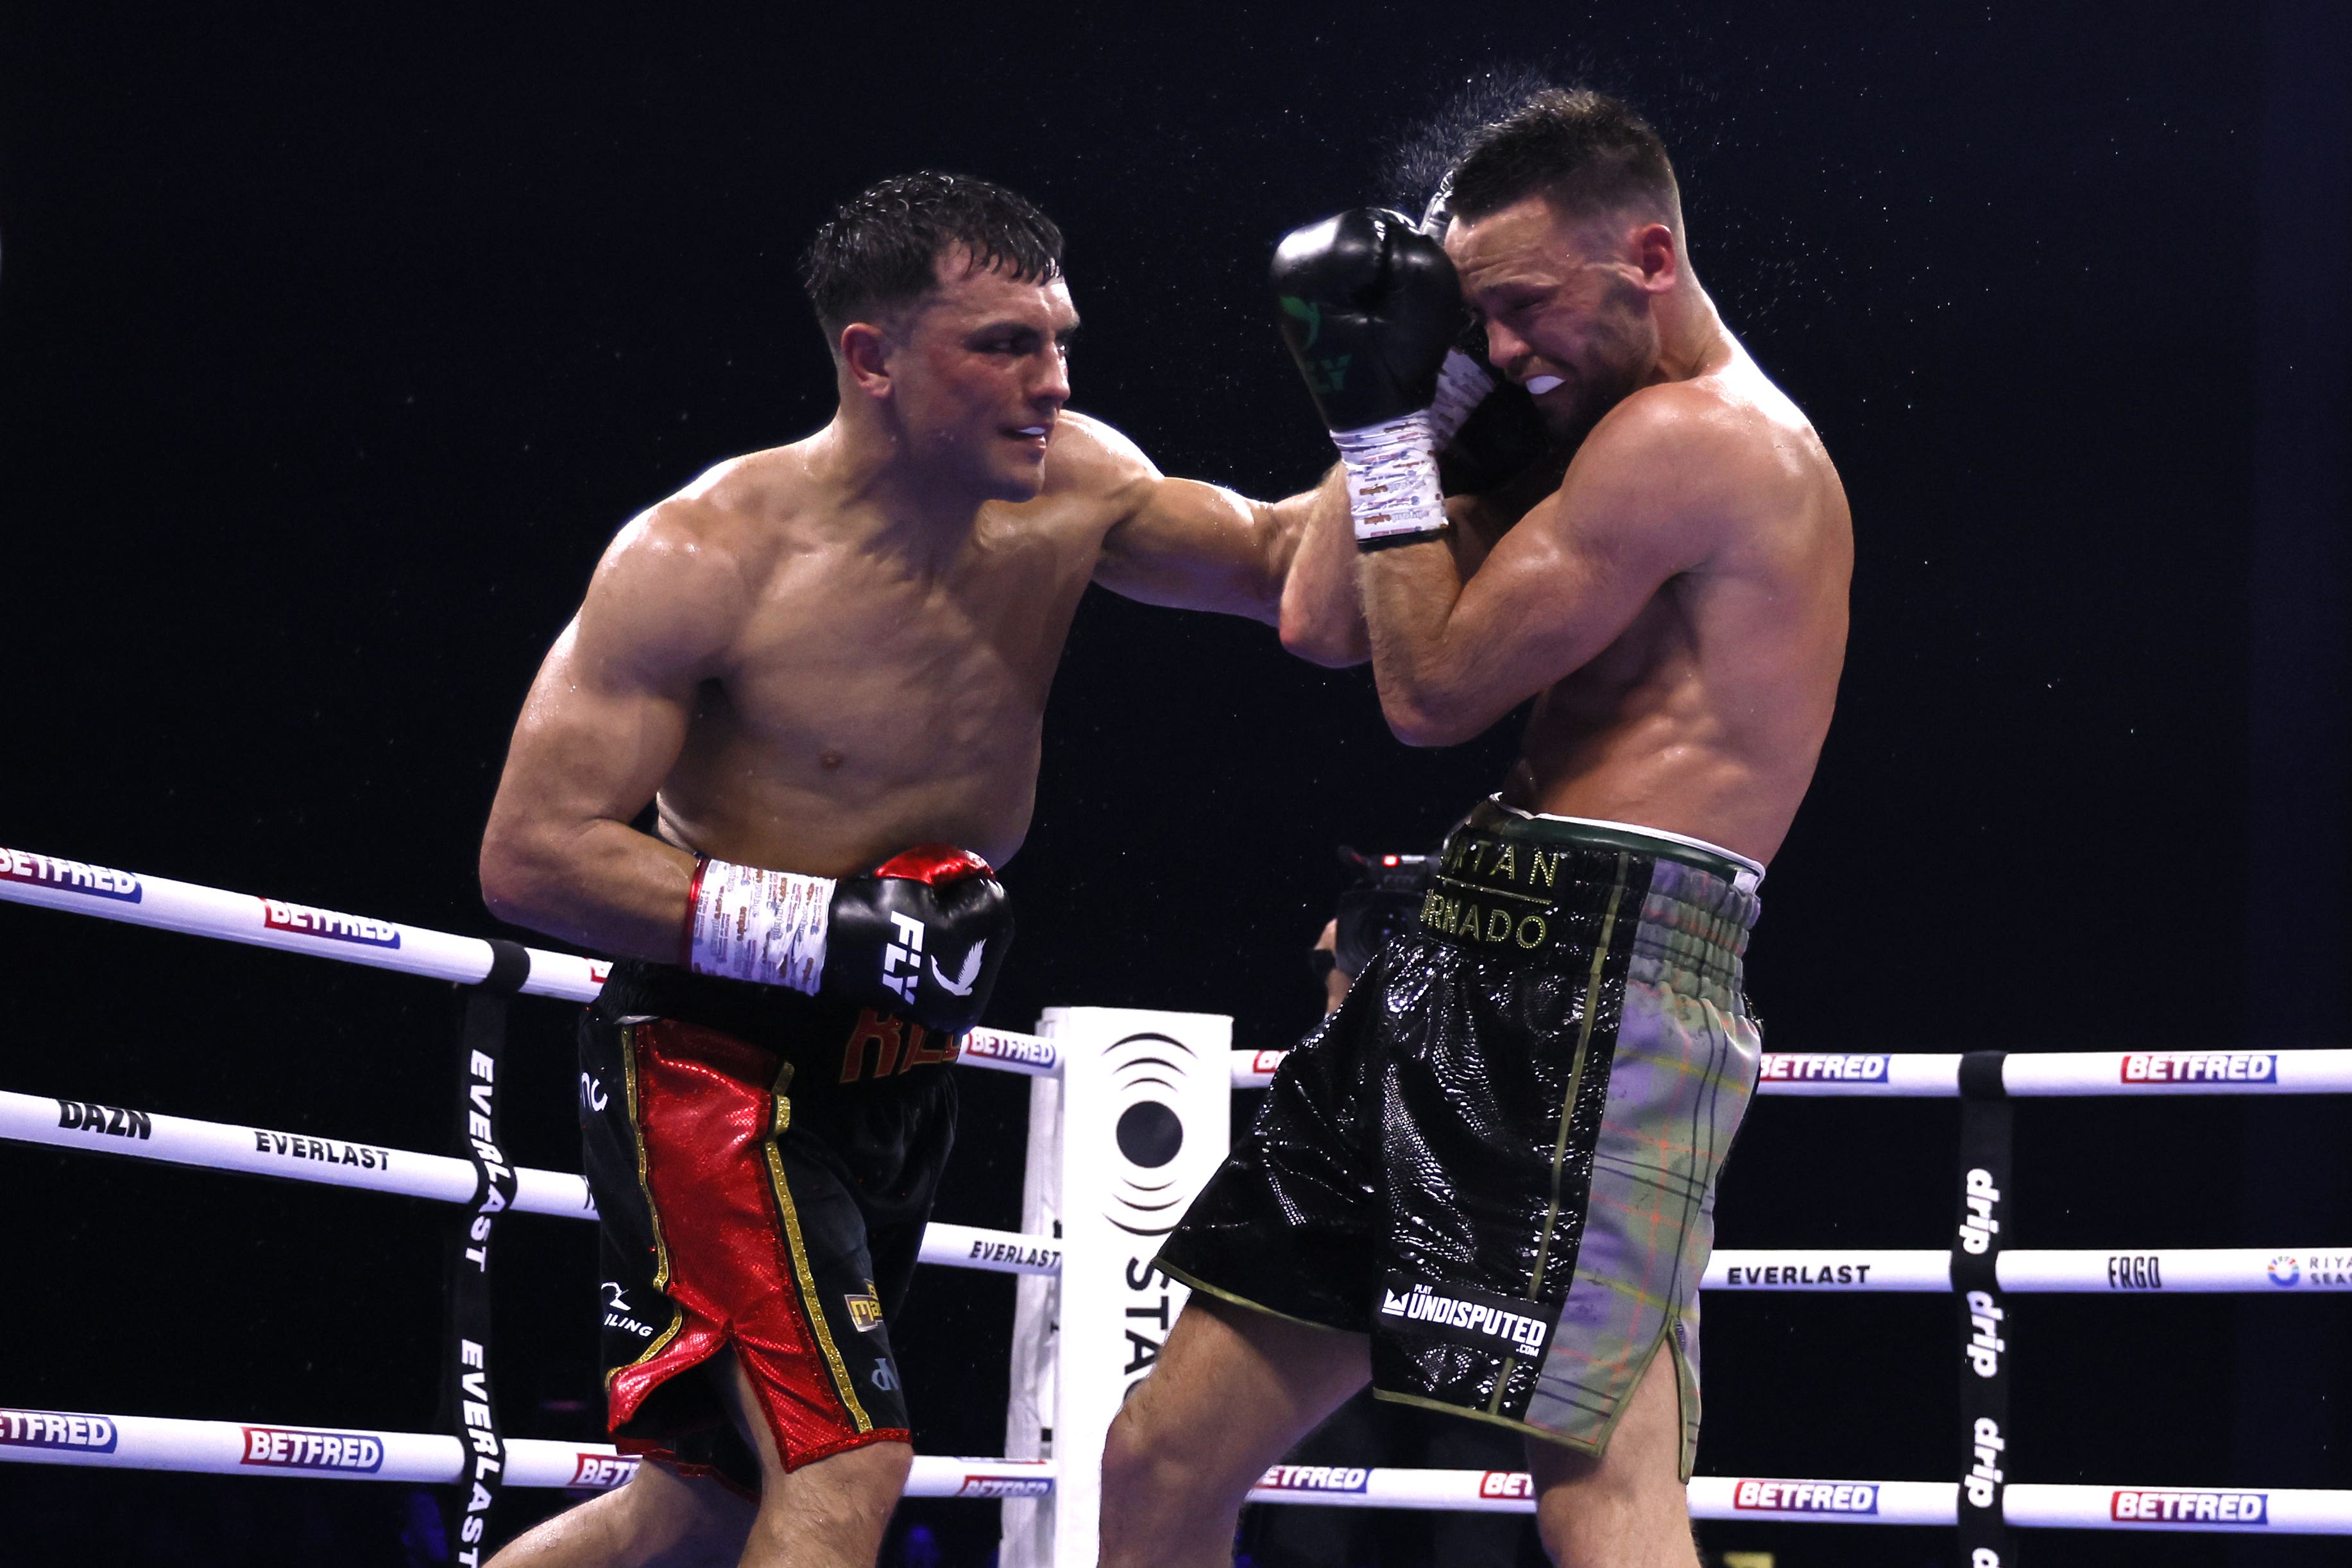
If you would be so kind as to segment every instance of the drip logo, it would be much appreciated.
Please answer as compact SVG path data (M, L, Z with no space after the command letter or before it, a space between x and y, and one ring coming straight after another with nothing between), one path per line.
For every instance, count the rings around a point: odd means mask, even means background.
M1998 1423L1989 1418L1977 1418L1972 1430L1971 1467L1963 1482L1969 1505L1986 1510L1995 1507L2005 1475L1999 1464L2007 1446Z
M2000 1357L2006 1348L2005 1340L2000 1337L2000 1327L2006 1315L1990 1293L1981 1290L1969 1291L1966 1299L1970 1320L1971 1338L1965 1351L1966 1357L1977 1376L1988 1379L1997 1376L2000 1371Z
M1963 1250L1979 1257L1990 1250L1991 1239L2001 1228L1996 1215L2001 1194L1993 1185L1990 1173L1982 1169L1970 1169L1967 1174L1963 1214L1958 1231Z
M2273 1286L2291 1288L2301 1282L2302 1271L2298 1259L2293 1255L2280 1255L2271 1259L2267 1266L2267 1275Z

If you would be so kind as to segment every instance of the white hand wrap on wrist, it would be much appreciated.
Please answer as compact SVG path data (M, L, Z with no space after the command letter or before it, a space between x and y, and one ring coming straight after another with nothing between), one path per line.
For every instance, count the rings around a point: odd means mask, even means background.
M1342 458L1356 540L1361 550L1436 535L1448 527L1434 456L1429 412L1424 410L1361 429L1332 433Z
M835 879L749 867L712 858L699 862L690 892L688 966L697 973L789 987L810 994L817 992L825 957L826 925Z
M1479 404L1495 390L1497 384L1493 375L1475 359L1458 350L1449 351L1441 367L1434 400L1428 411L1433 449L1442 452L1448 449L1455 435Z

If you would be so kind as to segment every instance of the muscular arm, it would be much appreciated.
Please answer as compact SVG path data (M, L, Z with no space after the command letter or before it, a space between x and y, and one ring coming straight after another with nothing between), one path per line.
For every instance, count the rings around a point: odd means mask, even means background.
M601 562L578 616L557 639L530 689L515 732L482 846L479 874L486 904L500 918L609 953L676 961L694 862L686 853L630 827L679 757L697 690L748 605L734 558L709 538L711 521L700 502L668 502L625 530Z
M1164 477L1115 430L1088 422L1102 443L1101 460L1113 473L1118 518L1106 536L1094 580L1115 592L1146 603L1242 615L1276 626L1286 649L1318 663L1337 667L1363 661L1370 650L1356 595L1346 496L1336 468L1315 489L1272 503L1253 500L1221 487Z
M1427 542L1369 553L1360 558L1360 579L1381 703L1393 733L1411 745L1447 745L1473 738L1517 705L1584 665L1613 642L1666 581L1704 563L1727 515L1725 444L1706 416L1659 388L1620 407L1588 437L1558 491L1538 504L1479 558L1482 541Z

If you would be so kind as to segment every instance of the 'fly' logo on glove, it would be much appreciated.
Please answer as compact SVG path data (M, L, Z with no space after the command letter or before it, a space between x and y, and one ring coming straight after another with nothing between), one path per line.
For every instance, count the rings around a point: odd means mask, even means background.
M925 922L894 910L887 916L899 933L900 942L885 947L881 968L882 984L903 1001L911 1005L920 978ZM896 972L903 965L906 973Z

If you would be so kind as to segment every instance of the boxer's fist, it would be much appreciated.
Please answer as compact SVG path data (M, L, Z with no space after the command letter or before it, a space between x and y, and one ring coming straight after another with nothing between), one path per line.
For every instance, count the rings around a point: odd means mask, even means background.
M1284 339L1297 362L1328 428L1337 432L1363 429L1427 407L1435 396L1439 369L1465 321L1459 282L1443 249L1399 213L1364 207L1293 231L1278 245L1271 269Z
M942 1033L961 1034L977 1024L1003 965L1013 931L1008 898L986 862L964 850L928 845L901 854L867 876L842 879L831 898L822 991L868 1001Z
M926 846L906 851L868 874L835 879L744 866L709 858L699 862L689 887L685 960L693 972L864 1001L946 1034L961 1034L976 1025L1002 967L1013 931L1008 899L984 859L951 846Z

